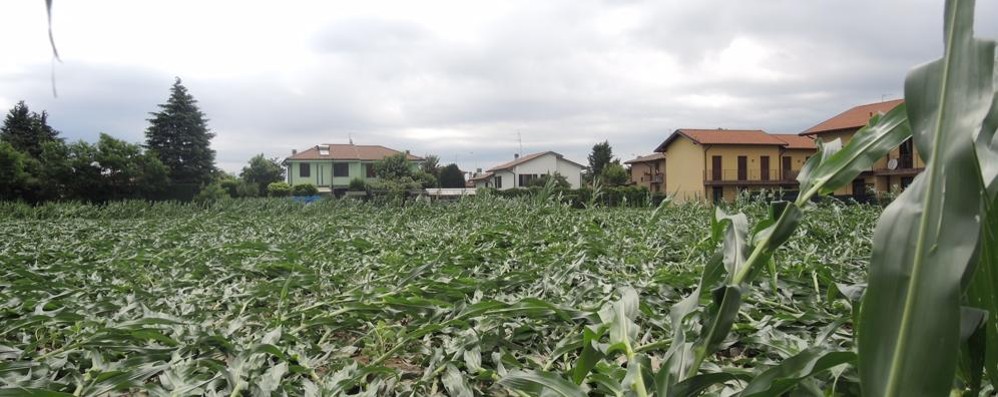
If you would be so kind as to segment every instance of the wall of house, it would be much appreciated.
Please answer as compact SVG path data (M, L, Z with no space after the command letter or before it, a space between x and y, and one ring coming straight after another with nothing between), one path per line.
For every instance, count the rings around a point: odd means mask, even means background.
M502 186L497 190L504 190L511 189L516 187L516 176L513 172L505 171L498 171L494 173L493 180L492 187L496 187L496 182L494 181L498 178L496 177L501 178Z
M792 175L780 175L785 179L796 179L796 173L801 170L808 159L816 153L816 150L794 149L783 150L782 157L791 157L791 171L793 171ZM778 167L781 173L783 172L783 167L782 158L779 160Z
M682 202L706 199L704 185L704 155L703 148L687 138L682 136L674 140L666 149L664 194L673 195L675 201Z
M863 180L866 186L873 189L878 194L887 193L901 188L902 180L902 176L876 176L868 174L864 174L856 178L858 180ZM844 131L838 131L819 134L817 138L825 142L829 142L835 139L841 139L844 146L850 141L853 135L857 130L848 130ZM875 162L870 170L882 170L887 169L887 164L890 158L895 158L900 156L900 148L893 148L888 155ZM924 162L921 158L918 152L917 147L913 146L913 168L924 168ZM855 195L851 184L834 191L833 194L839 196L848 196Z
M580 166L561 159L557 161L557 172L565 177L573 189L577 189L582 187L581 175L583 168Z
M769 157L768 180L778 180L779 176L780 146L754 145L712 145L705 147L704 152L706 173L700 176L707 179L712 178L713 166L713 156L721 156L722 180L738 180L738 157L743 155L747 157L746 172L747 180L762 180L761 159L764 155Z
M662 173L664 181L665 165L665 160L661 158L661 160L649 161L634 163L630 165L630 180L634 185L647 188L653 192L662 192L662 184L652 184L656 172L655 165L659 166L657 172Z

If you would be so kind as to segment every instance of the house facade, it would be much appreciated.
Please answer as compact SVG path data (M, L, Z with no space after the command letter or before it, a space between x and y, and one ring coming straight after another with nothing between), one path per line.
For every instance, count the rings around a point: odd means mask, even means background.
M544 175L551 175L558 174L563 175L574 190L581 187L581 174L584 167L580 164L567 159L561 154L551 151L546 151L522 156L514 155L514 160L491 168L482 173L476 175L470 179L476 188L494 188L500 190L525 187L529 186L531 181Z
M629 173L631 184L644 187L655 193L664 193L665 175L666 164L664 154L660 153L655 153L648 155L639 157L623 162L630 167Z
M781 189L796 190L798 185L795 177L808 157L815 152L814 142L807 137L768 134L761 130L734 130L678 129L654 150L663 155L665 161L664 192L673 196L675 200L681 202L697 200L710 201L733 201L740 190Z
M378 145L330 144L320 144L302 151L293 151L291 156L284 160L282 164L286 167L287 182L292 185L309 183L317 187L320 192L331 192L348 188L351 179L362 179L368 182L377 180L374 169L374 164L386 157L403 153L399 151ZM414 170L418 169L419 163L424 160L420 157L412 155L406 151L405 155L412 164Z
M924 163L918 154L910 138L886 156L880 159L868 170L860 174L852 183L834 192L835 196L850 196L862 200L870 194L881 194L905 188L913 181L914 177L924 169ZM893 100L856 106L818 124L799 134L826 142L841 139L843 144L848 143L856 132L867 124L870 118L879 113L885 113L902 104L904 100Z

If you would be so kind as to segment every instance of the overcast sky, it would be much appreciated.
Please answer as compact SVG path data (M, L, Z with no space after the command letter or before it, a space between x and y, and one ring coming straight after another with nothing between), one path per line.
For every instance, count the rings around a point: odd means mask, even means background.
M71 140L94 140L101 131L132 142L142 142L149 112L167 99L174 76L180 76L209 118L219 167L236 172L256 152L277 158L319 143L379 144L417 154L435 154L468 170L510 160L522 142L523 153L553 149L583 164L593 143L608 139L620 159L649 153L676 128L762 129L776 133L797 133L854 105L901 97L904 74L914 65L939 57L942 50L942 0L714 1L705 0L397 1L55 1L53 13L54 34L63 62L54 67L58 99L51 94L52 65L43 0L3 0L0 7L0 106L6 110L22 99L35 111L48 110L51 124ZM979 0L977 30L981 36L998 37L998 1Z

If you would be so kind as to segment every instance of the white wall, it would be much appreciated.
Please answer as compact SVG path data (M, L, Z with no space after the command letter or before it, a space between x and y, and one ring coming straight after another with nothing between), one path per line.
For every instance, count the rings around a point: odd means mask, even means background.
M581 175L583 168L580 166L564 160L560 160L557 164L557 172L566 177L567 180L573 189L581 188L582 184L582 180Z
M576 189L581 187L581 177L582 167L560 158L553 154L547 154L519 165L514 168L515 175L526 174L532 174L539 175L559 173L567 179L572 188Z

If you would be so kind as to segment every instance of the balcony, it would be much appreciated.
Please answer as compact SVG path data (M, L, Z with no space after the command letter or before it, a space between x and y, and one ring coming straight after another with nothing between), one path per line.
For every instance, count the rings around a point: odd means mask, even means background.
M709 169L705 171L704 180L704 184L708 186L783 186L796 184L797 171L789 171L781 176L780 169L770 169L766 170L758 169Z
M664 174L660 172L652 176L651 181L651 183L655 184L659 184L663 183L664 179Z
M876 169L874 169L874 173L878 175L901 175L905 176L914 175L919 173L925 168L915 168L913 156L910 154L905 155L889 155L886 160L882 165L878 165Z

